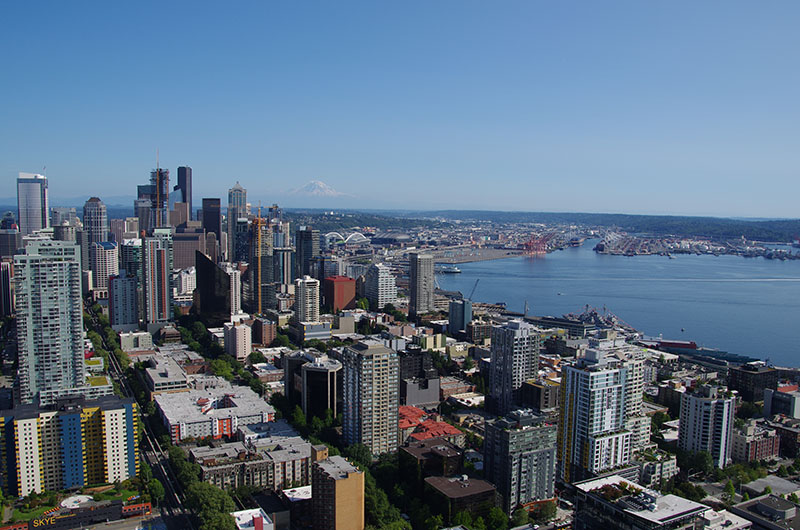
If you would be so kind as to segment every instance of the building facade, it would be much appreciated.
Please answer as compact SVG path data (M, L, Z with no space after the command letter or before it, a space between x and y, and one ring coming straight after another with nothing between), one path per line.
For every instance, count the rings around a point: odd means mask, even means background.
M732 431L734 421L735 401L732 396L724 395L714 387L704 386L693 392L688 391L683 394L681 402L678 445L682 450L694 452L707 451L711 456L715 467L722 468L729 464L731 460Z
M510 514L518 506L541 500L553 498L554 494L556 463L556 443L557 429L556 425L545 422L543 417L519 410L511 412L507 417L485 422L484 465L485 477L497 487L498 493L502 496L504 510Z
M376 455L394 451L398 448L399 368L397 353L375 340L366 340L343 348L340 360L343 366L343 437L346 444L363 443Z
M109 229L106 205L97 197L92 197L84 203L83 212L83 228L87 235L88 244L99 243L109 240Z
M295 277L300 278L307 276L312 276L312 260L320 255L320 235L318 230L303 226L297 231L295 236L296 258L296 268Z
M413 316L434 311L434 260L432 254L424 254L413 252L408 254L409 264L409 314Z
M92 272L92 287L95 298L108 298L109 278L118 275L119 271L119 261L118 244L107 241L91 243L90 252L90 269Z
M19 230L22 235L28 235L36 231L49 227L49 207L47 179L44 175L20 172L17 180L18 218Z
M312 520L314 530L363 530L365 526L364 517L364 473L340 456L332 456L326 459L315 462L312 466Z
M295 280L295 314L297 322L319 322L319 290L320 282L317 280L308 276Z
M450 300L449 305L448 331L451 335L460 332L466 332L467 326L472 320L472 304L471 300L465 299L459 300Z
M389 268L382 264L372 264L367 270L365 277L365 294L372 309L381 310L387 304L395 304L397 300L397 292L396 281Z
M57 392L82 386L84 381L84 361L80 258L78 245L68 242L41 240L28 243L25 254L14 256L14 280L19 367L18 376L18 390L21 403L30 403L42 397L42 393Z
M146 324L159 324L168 322L172 317L172 289L171 282L173 267L172 233L170 229L158 228L153 231L153 235L144 239L142 253L144 318Z
M3 448L4 493L16 496L25 496L33 492L73 489L94 484L119 482L136 477L138 470L138 411L136 402L131 398L124 399L108 396L97 400L62 400L47 408L39 408L34 405L24 405L5 411L0 416L0 443Z
M537 376L540 345L540 338L535 328L531 325L519 320L512 320L501 326L495 326L492 331L491 360L489 376L489 393L492 408L499 414L506 414L515 408L516 404L520 402L522 384Z
M112 328L116 331L132 331L138 329L139 319L137 284L136 276L127 274L127 271L121 270L118 275L110 276L108 289L109 295L109 321Z
M173 190L179 194L176 202L186 203L188 206L188 220L192 220L194 215L193 211L192 194L192 168L187 166L180 166L177 170L177 183Z

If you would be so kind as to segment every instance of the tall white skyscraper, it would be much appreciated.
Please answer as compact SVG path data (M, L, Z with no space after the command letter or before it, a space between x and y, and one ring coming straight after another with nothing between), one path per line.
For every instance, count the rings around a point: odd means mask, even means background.
M365 277L365 284L366 298L369 300L370 306L381 311L386 304L395 304L397 297L397 290L395 278L391 273L389 267L382 264L372 264L367 270Z
M584 358L575 365L562 368L562 403L558 435L558 472L561 479L567 482L572 482L593 476L603 471L629 462L633 451L634 434L626 428L627 423L636 414L628 414L627 407L635 409L636 363L630 364L602 348L590 348ZM641 408L641 394L638 399Z
M47 179L44 175L20 172L17 181L18 213L18 222L20 233L24 236L45 228L49 228L49 208Z
M376 455L396 451L399 444L398 422L399 400L399 363L397 352L374 340L365 340L344 348L340 360L343 366L343 437L346 444L363 443Z
M237 315L242 312L241 305L241 295L242 291L241 274L237 268L230 264L225 267L225 271L228 275L230 279L230 301L231 315Z
M295 280L295 314L298 322L319 322L319 291L320 285L319 281L308 276Z
M409 305L409 313L413 316L433 311L434 309L434 260L432 254L422 254L413 252L409 254L409 290L410 294Z
M73 242L38 240L29 243L25 250L25 254L14 256L14 276L19 364L18 378L19 398L22 403L30 403L49 395L84 385L84 364L80 253L79 247Z
M512 320L501 326L494 326L492 330L491 361L490 366L489 387L492 407L500 415L506 414L515 408L515 404L519 402L519 393L523 383L537 376L540 345L540 338L534 326L520 320Z
M117 275L119 271L119 263L118 244L107 241L91 243L90 256L90 269L92 272L92 287L95 292L95 298L108 298L109 277Z
M85 204L83 208L83 228L87 235L88 244L104 242L109 240L109 229L106 205L97 197L91 197Z
M707 451L711 456L715 467L722 468L731 462L732 429L734 421L735 399L732 395L726 395L715 387L704 386L692 392L688 391L681 396L680 416L678 446L683 450L694 452Z

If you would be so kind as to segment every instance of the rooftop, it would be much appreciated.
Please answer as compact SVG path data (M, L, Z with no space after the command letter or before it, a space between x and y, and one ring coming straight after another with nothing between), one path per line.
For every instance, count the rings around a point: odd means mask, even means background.
M171 425L207 421L212 418L222 418L260 415L266 422L270 415L274 414L275 409L267 403L248 387L237 386L229 389L191 390L186 392L163 394L155 396L154 400L164 416Z
M250 528L255 528L254 518L261 517L265 524L265 528L271 527L272 522L268 515L260 508L255 509L243 510L229 514L234 517L236 524L237 530L242 530Z
M444 495L451 499L471 496L488 492L494 491L495 487L490 483L484 480L479 479L469 478L465 476L451 478L436 476L426 478L425 482Z
M352 473L361 473L361 471L344 458L338 455L336 456L332 456L327 459L316 462L316 465L326 474L331 478L335 480L346 479Z
M663 495L657 492L646 489L618 475L611 475L574 484L581 491L601 497L607 502L615 505L630 515L652 523L660 524L666 524L673 520L692 515L698 515L709 508L705 505L682 498L675 495Z

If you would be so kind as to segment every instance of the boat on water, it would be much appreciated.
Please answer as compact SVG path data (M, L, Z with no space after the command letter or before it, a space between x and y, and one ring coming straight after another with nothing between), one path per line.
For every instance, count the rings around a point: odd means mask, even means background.
M437 272L445 274L457 274L462 272L459 268L453 265L454 266L442 266L437 268Z

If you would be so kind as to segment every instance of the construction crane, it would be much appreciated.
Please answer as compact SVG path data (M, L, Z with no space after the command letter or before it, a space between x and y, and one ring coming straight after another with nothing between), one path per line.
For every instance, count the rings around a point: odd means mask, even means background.
M478 278L475 283L467 299L470 300L474 299L473 298L474 293L477 287L480 280L480 278Z

